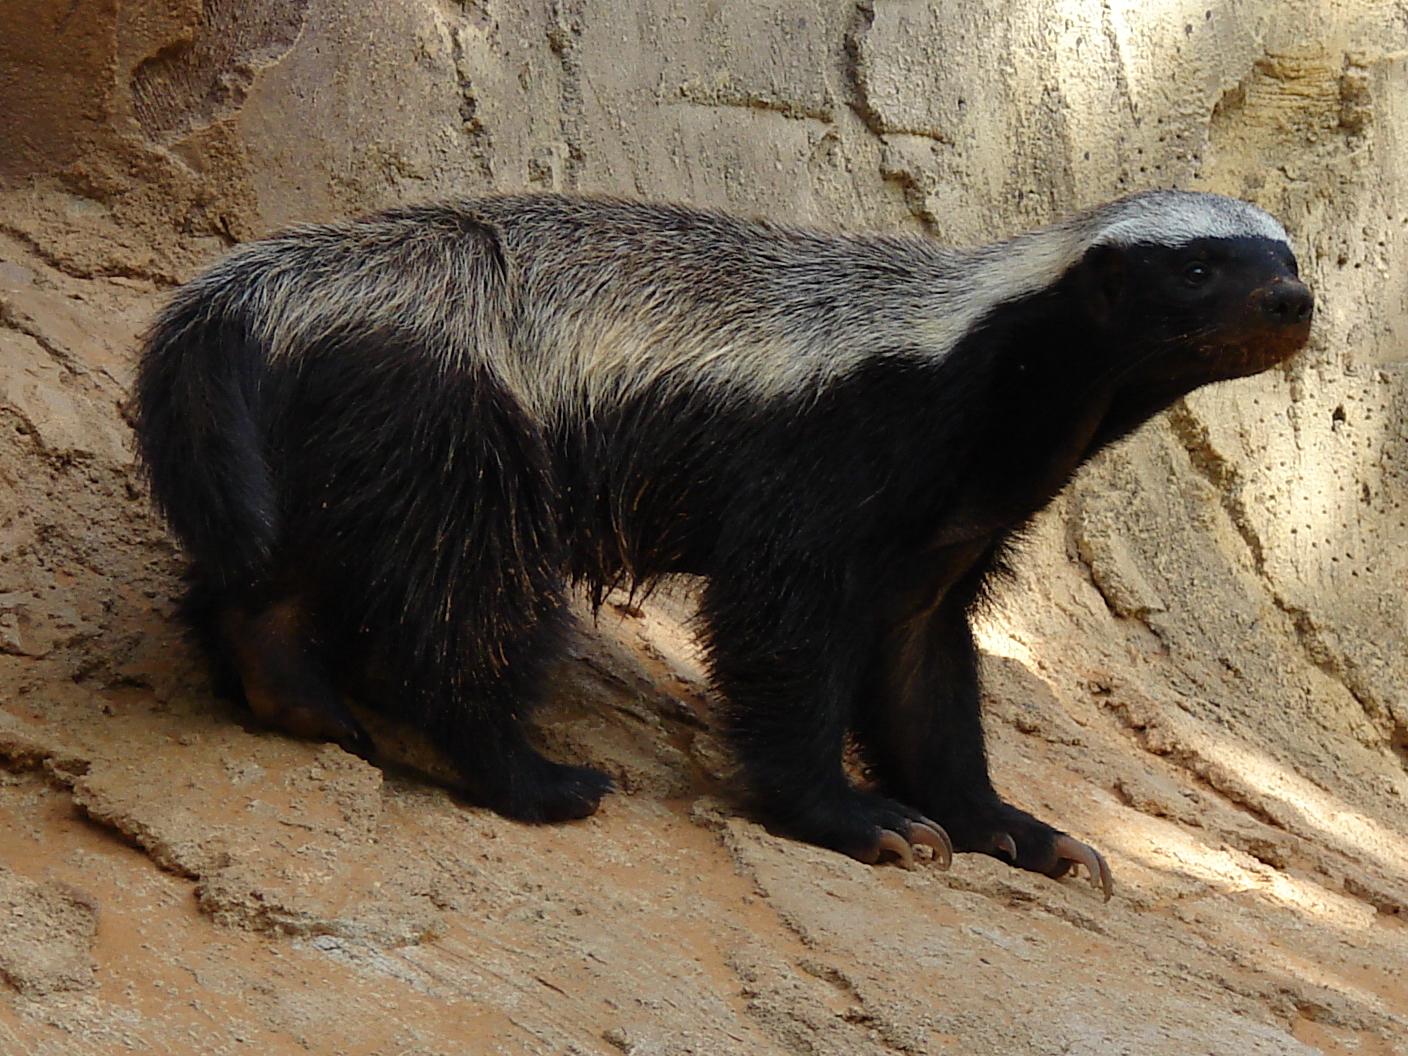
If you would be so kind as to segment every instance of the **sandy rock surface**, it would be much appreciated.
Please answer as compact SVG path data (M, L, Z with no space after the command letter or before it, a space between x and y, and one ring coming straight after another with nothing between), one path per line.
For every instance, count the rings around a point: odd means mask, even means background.
M1156 4L690 3L195 0L74 6L15 0L0 18L0 430L0 1054L177 1054L804 1054L1351 1054L1408 1056L1408 368L1408 192L1395 172L1408 127L1408 20L1373 2ZM1017 577L982 624L993 772L1005 796L1103 850L1117 875L1109 904L1081 877L1054 881L965 854L950 869L873 867L768 834L737 807L690 629L691 583L589 613L540 726L550 754L607 769L620 787L595 817L563 827L527 828L458 801L431 746L369 717L387 765L263 731L214 697L172 617L182 560L148 505L123 411L140 331L166 292L228 246L282 225L448 194L567 188L682 200L848 229L928 230L952 240L986 240L1131 189L1172 185L1241 193L1284 218L1320 300L1313 346L1283 371L1197 394L1092 465L1031 531Z

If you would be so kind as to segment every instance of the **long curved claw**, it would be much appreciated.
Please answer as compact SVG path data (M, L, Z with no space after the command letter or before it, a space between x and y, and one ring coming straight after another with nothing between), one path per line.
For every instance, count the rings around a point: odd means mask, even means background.
M908 869L916 868L910 841L896 832L887 829L881 831L877 846L878 852L882 853L888 851L897 856L902 867Z
M1003 852L1011 863L1015 863L1017 859L1018 849L1015 841L1010 834L1004 833L996 840L993 850Z
M1092 885L1101 889L1104 901L1108 902L1112 896L1113 888L1113 878L1109 867L1102 855L1093 848L1063 834L1057 837L1053 844L1053 850L1059 859L1057 865L1048 875L1059 877L1069 870L1072 865L1084 865L1088 871Z
M934 860L939 868L947 870L951 866L953 853L952 843L946 831L936 823L927 819L912 822L909 837L910 844L930 847L934 853Z

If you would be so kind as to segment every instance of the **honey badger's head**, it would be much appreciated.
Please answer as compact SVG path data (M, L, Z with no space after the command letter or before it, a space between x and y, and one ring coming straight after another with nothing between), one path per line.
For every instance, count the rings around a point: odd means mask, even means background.
M1313 310L1313 294L1299 278L1296 259L1283 228L1267 214L1245 202L1210 195L1158 192L1111 204L1109 211L1128 210L1102 229L1076 269L1082 296L1099 328L1121 349L1121 386L1190 389L1212 382L1255 374L1287 359L1307 342Z

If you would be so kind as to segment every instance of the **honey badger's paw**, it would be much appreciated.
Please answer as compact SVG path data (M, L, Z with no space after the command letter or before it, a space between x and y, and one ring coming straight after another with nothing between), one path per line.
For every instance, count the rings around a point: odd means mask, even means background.
M772 817L783 830L796 838L838 851L870 865L893 860L906 868L914 868L916 847L928 847L937 866L946 869L951 864L953 845L944 829L936 822L899 803L877 795L849 789L819 802L813 802L803 811L780 817L774 813Z
M883 829L873 850L857 859L872 865L884 859L896 859L904 868L915 868L913 848L921 846L929 846L940 868L947 869L951 864L953 849L947 834L937 823L920 816L910 820L907 831L902 832L892 829Z
M533 823L553 823L579 819L595 814L602 797L613 790L613 783L608 776L592 768L559 764L545 759L529 757L518 762L509 779L496 781L492 787L470 785L470 795L474 801L516 820Z
M1078 866L1086 867L1092 885L1101 890L1104 900L1109 902L1113 889L1113 879L1108 864L1098 851L1022 811L1005 803L1000 803L960 823L950 823L956 850L989 854L1020 868L1058 879Z

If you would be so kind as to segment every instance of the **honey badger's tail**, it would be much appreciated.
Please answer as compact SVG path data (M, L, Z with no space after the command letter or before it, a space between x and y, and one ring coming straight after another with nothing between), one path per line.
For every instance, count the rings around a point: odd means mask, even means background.
M213 304L189 287L178 294L149 331L135 387L135 427L140 455L145 463L155 502L196 564L199 579L221 590L248 582L268 560L279 532L274 487L265 451L266 417L261 399L267 356L236 312Z

